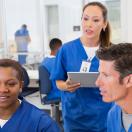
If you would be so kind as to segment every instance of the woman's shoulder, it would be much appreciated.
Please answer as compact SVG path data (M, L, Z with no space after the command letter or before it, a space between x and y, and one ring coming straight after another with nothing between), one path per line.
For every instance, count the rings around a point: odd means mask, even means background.
M44 111L40 109L34 105L28 102L24 99L22 101L23 108L25 109L25 107L29 109L27 110L32 110L32 112L40 114L46 114L46 115L48 114Z
M50 117L48 113L47 113L43 110L42 110L31 104L24 99L23 98L22 102L24 111L26 112L27 110L27 113L30 118L30 120L31 120L36 123L36 126L38 123L38 129L42 130L46 130L54 128L58 130L59 130L59 128L56 122Z
M79 38L72 40L68 42L64 43L61 49L65 50L69 49L67 50L71 49L75 49L76 48L79 43L80 45L80 38Z
M76 39L66 42L62 45L65 47L75 45L76 43L80 42L80 38L76 38Z
M31 104L25 100L22 101L22 102L24 106L24 109L26 109L28 114L29 111L30 113L31 118L32 117L36 117L34 118L38 117L40 119L41 117L41 120L45 120L49 122L52 122L52 120L50 116L47 114L49 113L47 113L43 110L40 109L32 104Z

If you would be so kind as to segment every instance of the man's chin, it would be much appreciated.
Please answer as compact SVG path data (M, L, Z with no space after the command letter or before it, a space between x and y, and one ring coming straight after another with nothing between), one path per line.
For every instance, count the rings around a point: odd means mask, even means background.
M113 102L112 101L112 100L108 98L104 97L102 97L102 100L107 103Z

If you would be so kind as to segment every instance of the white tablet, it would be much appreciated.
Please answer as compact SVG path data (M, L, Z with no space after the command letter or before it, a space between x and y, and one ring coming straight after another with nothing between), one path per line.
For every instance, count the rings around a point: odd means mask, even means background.
M67 72L68 76L68 78L70 78L73 83L80 83L81 85L81 87L97 87L95 84L96 80L98 76L98 72L87 72L89 73L81 72Z

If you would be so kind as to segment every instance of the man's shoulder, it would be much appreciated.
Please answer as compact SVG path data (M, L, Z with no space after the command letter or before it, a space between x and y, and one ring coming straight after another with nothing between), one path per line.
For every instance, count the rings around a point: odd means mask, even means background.
M45 57L42 62L41 65L45 65L44 66L48 64L51 65L54 63L55 59L55 56L54 58L46 57Z
M15 32L15 36L18 36L20 34L20 30L18 30Z
M116 104L114 104L114 106L110 109L109 113L109 117L117 117L121 112L121 107Z

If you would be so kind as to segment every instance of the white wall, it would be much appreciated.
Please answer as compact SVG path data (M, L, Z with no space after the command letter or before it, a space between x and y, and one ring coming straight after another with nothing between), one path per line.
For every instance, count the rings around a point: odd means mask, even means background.
M3 36L2 31L2 1L0 1L0 48L2 45L3 40L1 39L3 39L2 36Z
M2 17L3 18L5 23L1 23L4 28L0 32L3 32L3 40L6 45L6 36L8 40L14 40L14 32L24 23L28 25L28 29L29 29L32 40L30 47L29 45L29 50L31 51L42 52L40 53L45 52L46 54L48 47L48 37L46 31L46 26L47 24L45 19L46 17L45 10L45 6L48 5L58 5L59 13L59 36L62 41L65 42L80 36L81 32L82 31L73 31L73 25L77 26L81 24L81 18L82 4L89 0L37 0L1 0L0 2L3 1L5 6L3 13L4 13ZM132 42L132 36L131 38L132 30L132 18L131 14L132 10L131 4L132 6L132 1L130 0L121 0L121 18L122 34L122 38L121 36L122 41Z
M39 1L37 0L5 0L6 2L6 20L7 32L7 36L8 40L14 40L14 34L17 29L21 27L22 24L27 24L28 26L29 32L31 36L32 42L31 40L31 45L29 46L29 50L32 51L40 51L42 50L41 45L41 40L40 35L41 37L40 22L39 4Z
M132 14L131 16L132 8L132 1L130 0L121 0L121 18L122 32L121 31L122 35L122 41L127 42L132 42L132 34L131 36L132 32Z
M126 6L127 5L126 13L127 17L127 24L126 22L127 28L127 36L126 37L128 42L132 42L132 13L131 15L132 9L132 0L126 0L127 2ZM123 27L122 26L122 28L123 28Z
M70 2L64 1L59 2L59 13L60 19L59 17L60 38L63 38L61 39L65 42L76 38L80 36L81 32L82 31L73 31L73 26L80 26L81 28L81 19L82 11L81 13L82 9L82 1L80 0L70 0Z
M44 12L46 8L46 6L52 5L56 5L58 6L59 18L59 29L58 33L59 32L58 36L63 42L63 43L76 38L80 36L81 32L82 31L73 31L73 26L80 26L81 22L81 16L82 12L81 14L82 8L82 0L72 0L68 1L60 0L41 0L41 18L43 22L42 22L44 40L45 46L44 44L44 49L45 53L48 53L47 48L48 50L48 39L47 39L48 37L46 31L47 31L46 27L47 29L47 24L45 18L46 20L46 14L47 16L46 12Z

